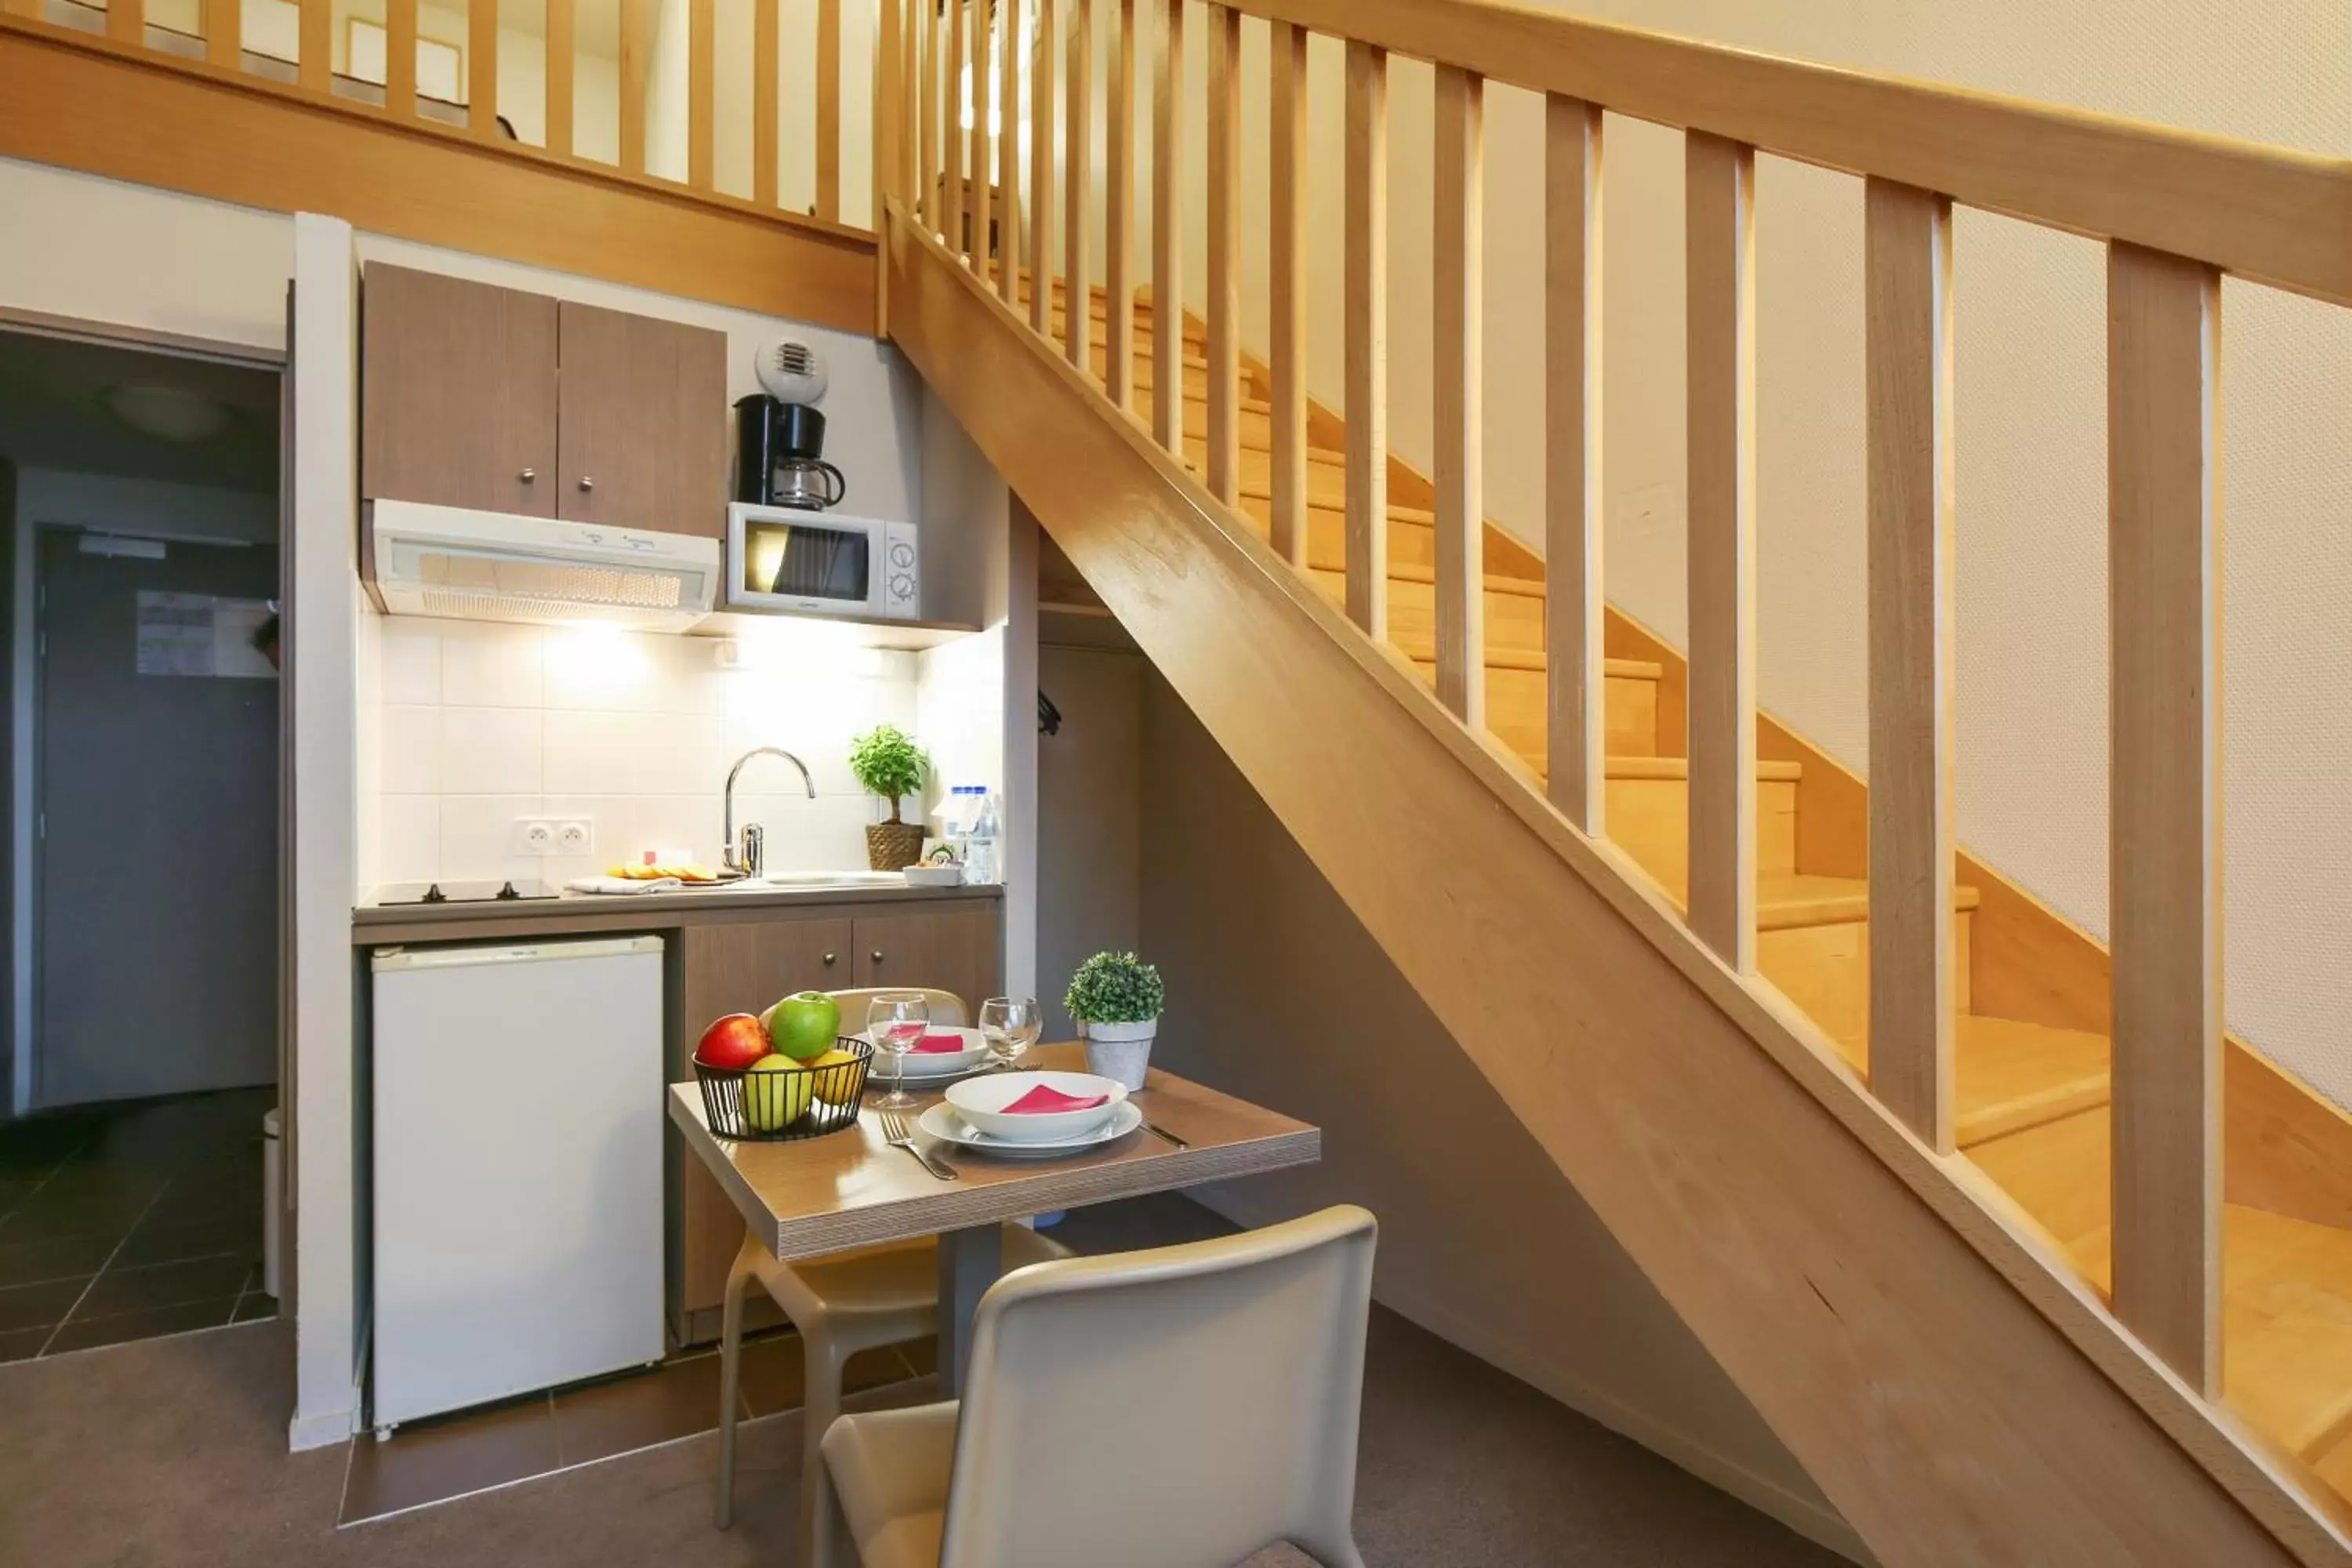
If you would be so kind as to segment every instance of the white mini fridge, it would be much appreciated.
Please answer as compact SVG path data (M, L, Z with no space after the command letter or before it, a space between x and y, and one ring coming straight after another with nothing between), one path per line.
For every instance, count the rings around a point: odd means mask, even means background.
M435 946L384 950L373 956L373 1422L380 1432L399 1423L659 1360L665 1349L663 942L647 936L492 946Z

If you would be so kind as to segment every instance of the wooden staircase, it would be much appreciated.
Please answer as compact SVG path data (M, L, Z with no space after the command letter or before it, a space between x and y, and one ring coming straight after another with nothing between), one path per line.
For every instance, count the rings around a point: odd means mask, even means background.
M1957 1142L2104 1296L2108 1287L2110 1040L2103 1034L1972 1010L1971 919L1979 891L1963 883L1955 900L1958 986ZM2352 1228L2231 1203L2225 1225L2225 1395L2251 1425L2340 1494L2352 1495ZM1759 763L1759 966L1764 976L1829 1036L1856 1075L1868 1079L1868 882L1861 877L1820 873L1799 855L1803 761ZM1659 688L1680 660L1613 610L1622 643L1643 638L1658 657L1610 658L1606 673L1608 837L1679 907L1687 874L1687 768L1681 734L1662 731ZM1487 729L1540 780L1547 758L1542 563L1489 523L1495 552L1518 570L1488 574ZM1433 672L1429 603L1433 527L1428 509L1395 503L1390 507L1391 641L1426 683ZM1310 580L1337 606L1344 598L1343 427L1318 408L1308 447ZM1268 528L1269 432L1244 423L1241 510L1262 534ZM1205 325L1189 312L1184 319L1187 430L1204 420ZM1151 304L1144 293L1137 304L1137 412L1148 425L1154 400ZM1048 542L1047 600L1070 607L1101 603ZM2313 1099L2304 1109L2305 1124L2318 1140L2340 1142L2340 1118ZM1265 365L1243 356L1244 408L1266 405ZM1391 456L1391 470L1408 495L1424 490L1428 481ZM1201 472L1205 442L1187 439L1187 468ZM1098 289L1091 300L1097 344L1108 307ZM1059 286L1052 315L1057 335L1065 327Z

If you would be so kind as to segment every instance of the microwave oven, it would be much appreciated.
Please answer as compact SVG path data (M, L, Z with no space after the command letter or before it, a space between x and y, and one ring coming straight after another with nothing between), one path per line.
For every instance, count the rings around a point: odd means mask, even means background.
M727 608L780 610L908 619L920 617L919 553L915 523L854 517L817 510L739 502L730 505L726 564Z

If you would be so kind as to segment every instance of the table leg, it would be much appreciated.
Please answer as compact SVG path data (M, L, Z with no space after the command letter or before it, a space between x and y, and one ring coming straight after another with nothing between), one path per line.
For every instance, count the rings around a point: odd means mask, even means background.
M939 1296L940 1321L938 1352L938 1378L942 1397L961 1397L969 1364L973 1321L980 1298L1002 1274L1002 1237L999 1224L993 1223L941 1233L938 1245Z

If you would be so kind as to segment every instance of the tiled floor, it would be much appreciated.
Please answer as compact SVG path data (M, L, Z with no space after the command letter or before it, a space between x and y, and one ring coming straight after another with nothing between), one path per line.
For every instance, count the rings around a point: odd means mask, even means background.
M719 1357L707 1351L667 1361L662 1367L403 1426L383 1441L362 1436L353 1443L339 1521L353 1524L711 1431L718 1426ZM802 1404L802 1346L797 1335L787 1328L745 1341L739 1415L751 1419L795 1409ZM933 1346L923 1341L860 1353L847 1365L845 1385L850 1393L908 1380L932 1370Z
M0 1363L276 1315L276 1302L260 1290L261 1215L260 1121L277 1091L264 1088L133 1102L41 1115L0 1125Z

